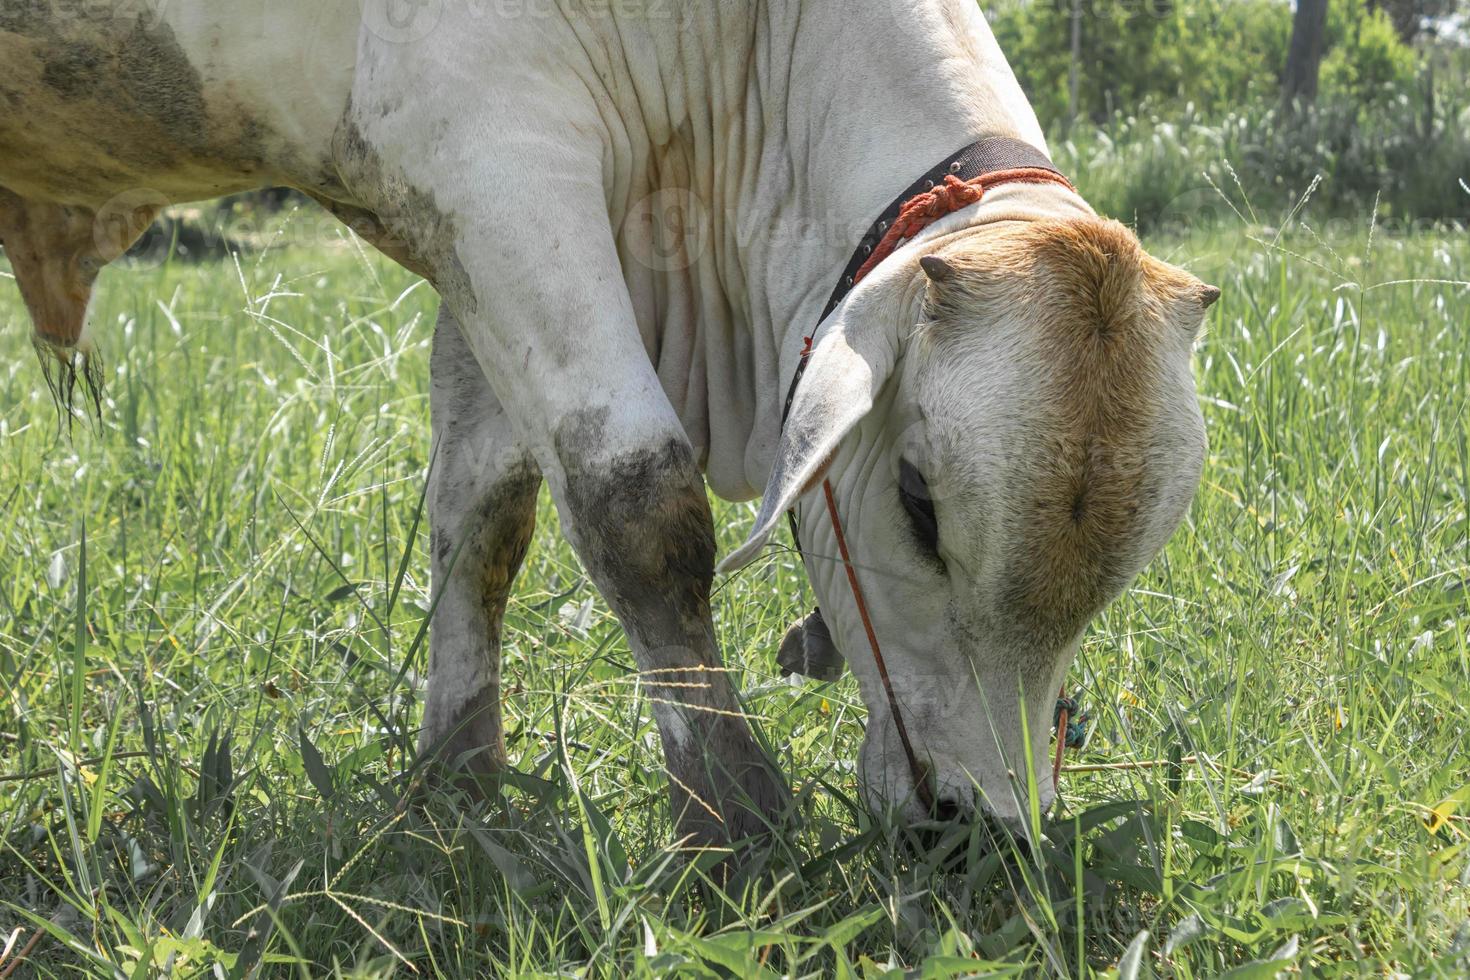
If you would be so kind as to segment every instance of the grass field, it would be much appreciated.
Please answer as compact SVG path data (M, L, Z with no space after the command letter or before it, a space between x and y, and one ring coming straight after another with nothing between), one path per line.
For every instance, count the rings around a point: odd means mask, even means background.
M976 973L1239 975L1391 973L1461 975L1470 967L1470 523L1470 288L1470 244L1462 230L1370 235L1366 221L1325 241L1298 224L1282 236L1247 225L1149 244L1225 289L1197 358L1212 451L1193 512L1164 555L1090 631L1073 677L1096 721L1080 764L1175 763L1069 774L1063 809L1032 856L983 852L979 833L957 828L919 856L857 806L853 764L865 716L853 682L795 687L775 677L774 653L784 628L812 603L802 575L784 553L719 585L715 614L728 661L804 800L802 833L720 892L674 853L657 741L623 635L559 536L548 501L506 625L507 733L520 774L488 805L431 793L422 808L401 805L422 696L428 559L421 497L429 458L426 356L436 297L425 286L350 243L287 246L216 263L110 270L94 315L111 380L101 428L62 434L33 358L18 293L0 279L0 542L0 977L43 928L15 976L427 975L946 976ZM750 508L716 506L722 549L737 543Z

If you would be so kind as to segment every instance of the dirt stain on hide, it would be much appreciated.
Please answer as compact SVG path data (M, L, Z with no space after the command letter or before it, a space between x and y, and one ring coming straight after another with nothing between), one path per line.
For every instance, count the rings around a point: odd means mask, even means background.
M201 71L191 63L170 26L149 15L88 2L23 3L0 12L0 100L8 109L0 118L0 182L28 197L97 205L127 187L176 187L203 197L250 185L265 168L269 136L259 122L221 96L212 106Z
M690 446L682 440L670 439L666 445L626 452L600 467L574 466L567 475L567 500L581 523L587 551L582 558L619 583L630 612L641 620L656 641L687 642L688 632L708 618L708 590L713 577L715 546L707 497ZM554 437L558 456L565 461L596 459L607 444L605 409L585 409L575 413Z
M504 478L484 496L457 532L437 526L433 531L436 587L441 591L468 588L479 592L479 613L470 619L488 646L481 689L457 692L464 696L455 716L435 718L433 730L425 729L426 749L437 749L447 763L473 751L470 770L484 774L502 770L507 764L500 705L500 653L503 619L516 575L528 551L534 534L539 473L522 471ZM432 658L445 656L445 642L479 642L478 638L451 631L448 640L436 639ZM438 665L431 660L431 671Z
M454 298L460 315L472 315L479 307L467 272L457 252L458 230L455 220L439 208L433 194L412 184L402 173L386 165L377 148L366 138L352 118L354 109L349 103L346 121L333 140L333 156L339 172L323 182L323 187L343 183L360 204L350 204L315 195L318 202L389 257L432 282L439 292Z

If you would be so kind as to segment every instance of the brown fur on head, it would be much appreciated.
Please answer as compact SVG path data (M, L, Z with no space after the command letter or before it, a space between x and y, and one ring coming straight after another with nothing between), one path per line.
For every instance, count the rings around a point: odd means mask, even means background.
M1146 254L1131 231L1117 222L1093 219L1036 222L966 244L923 267L931 281L925 297L930 331L942 334L950 324L957 329L1023 309L1037 366L1032 415L1024 429L1029 451L1014 486L1026 489L1007 520L1026 549L1013 557L1001 603L1007 619L1037 643L1059 642L1082 627L1138 569L1142 518L1157 490L1156 433L1170 407L1160 391L1161 368L1170 352L1188 348L1203 312L1220 294L1193 276Z
M76 384L81 381L86 403L99 413L102 382L101 364L85 332L94 282L104 265L123 254L141 235L157 215L157 208L150 205L124 209L104 207L101 213L85 207L27 200L0 187L0 240L32 320L34 340L47 384L60 409L70 416Z

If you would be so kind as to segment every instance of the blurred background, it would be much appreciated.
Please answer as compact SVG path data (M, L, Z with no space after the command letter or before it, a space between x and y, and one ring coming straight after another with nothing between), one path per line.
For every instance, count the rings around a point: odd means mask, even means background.
M1198 193L1212 179L1223 186L1236 180L1267 221L1293 208L1318 178L1312 211L1318 216L1363 218L1376 208L1381 220L1404 221L1470 218L1470 195L1458 183L1470 170L1470 8L1461 0L1189 0L1007 0L985 5L995 32L1054 146L1096 208L1149 232L1177 223L1199 224L1220 204L1218 195Z

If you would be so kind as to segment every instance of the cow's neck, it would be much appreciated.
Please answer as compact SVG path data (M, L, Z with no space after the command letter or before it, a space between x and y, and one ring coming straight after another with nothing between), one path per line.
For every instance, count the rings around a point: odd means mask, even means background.
M705 372L703 390L672 391L694 439L708 451L708 472L715 491L733 498L760 493L779 435L780 407L805 334L811 334L835 282L866 227L905 186L955 151L983 135L1011 135L1045 148L1039 125L973 0L901 0L858 4L774 0L753 6L763 20L753 26L755 50L739 107L715 107L714 118L742 118L742 127L710 132L712 160L736 160L727 142L735 131L747 142L739 166L726 166L715 186L696 188L702 201L735 202L729 209L712 208L714 239L696 267L717 275L723 290L702 288L710 276L691 277L690 287L698 296L697 322L680 325L703 341L693 364ZM688 363L681 353L671 373Z

